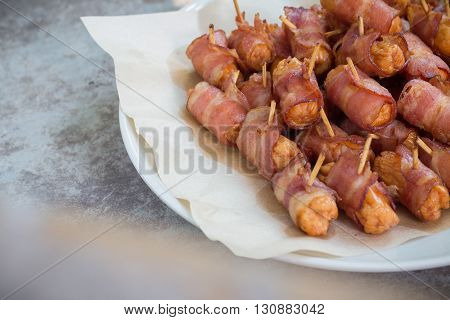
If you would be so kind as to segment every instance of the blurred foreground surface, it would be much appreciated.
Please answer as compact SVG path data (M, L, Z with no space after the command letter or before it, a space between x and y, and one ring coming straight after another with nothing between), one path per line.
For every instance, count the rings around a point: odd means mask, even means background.
M86 15L116 15L145 13L177 9L189 0L160 1L144 0L118 1L18 0L6 2L18 12L0 3L0 73L0 181L0 297L12 299L110 299L203 299L207 298L288 299L348 299L441 298L438 294L409 274L356 274L316 270L289 265L271 260L257 261L236 257L220 244L209 240L198 230L180 218L160 201L143 182L128 159L120 134L118 120L118 100L114 79L107 73L114 73L113 61L89 37L79 18ZM450 267L412 273L417 277L446 295L450 296ZM30 23L27 17L43 28L47 33Z

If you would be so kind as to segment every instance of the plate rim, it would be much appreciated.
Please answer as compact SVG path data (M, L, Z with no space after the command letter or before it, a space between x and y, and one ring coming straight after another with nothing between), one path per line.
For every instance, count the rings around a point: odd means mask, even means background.
M358 261L354 258L363 258L378 257L376 253L347 257L318 257L310 256L298 253L290 253L281 256L273 257L272 259L292 264L326 270L356 272L398 272L420 270L446 266L450 266L450 255L435 257L436 258L417 259L405 261L392 261L395 259L386 259L382 262L366 260ZM156 172L152 172L150 175L142 174L139 169L139 149L142 148L143 138L138 135L135 130L133 120L124 113L119 106L119 124L122 138L128 155L136 170L146 184L164 203L176 213L190 223L197 227L199 227L192 218L190 214L170 192L165 192L168 188L163 185L162 181ZM408 243L429 239L442 233L439 233L428 237L422 237L405 243L397 247L379 251L380 253L387 250L398 249Z

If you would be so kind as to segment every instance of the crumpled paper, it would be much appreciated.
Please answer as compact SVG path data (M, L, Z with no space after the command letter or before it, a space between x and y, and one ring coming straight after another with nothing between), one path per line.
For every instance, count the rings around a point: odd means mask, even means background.
M83 17L82 21L95 41L114 59L118 93L122 110L126 115L134 120L137 132L142 135L154 153L159 177L175 197L187 201L194 220L208 238L222 242L236 255L262 259L298 251L335 256L353 256L395 246L415 238L428 235L450 227L449 214L445 214L439 222L424 224L411 217L404 208L397 208L402 222L390 232L376 236L363 234L342 212L338 221L332 223L327 237L317 238L309 237L297 229L291 221L287 212L276 200L269 182L258 176L253 168L247 165L237 150L221 145L189 115L185 108L187 91L200 81L184 52L193 39L206 32L210 23L229 32L235 27L232 0L212 1L199 11L177 12L111 17ZM284 5L299 6L298 1L240 0L241 10L246 11L249 19L257 12L272 22L277 22ZM305 1L302 5L306 7L315 1Z

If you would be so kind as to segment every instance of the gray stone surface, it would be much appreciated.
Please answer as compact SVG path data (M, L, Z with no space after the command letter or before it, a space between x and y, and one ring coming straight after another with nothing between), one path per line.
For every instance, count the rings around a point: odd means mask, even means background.
M200 232L167 208L145 185L129 160L121 139L118 122L118 100L114 79L83 56L110 72L114 72L112 60L90 38L78 17L89 15L118 15L155 12L174 9L183 2L140 0L121 1L57 0L6 1L14 10L0 0L0 192L2 204L10 209L2 209L0 235L0 297L21 298L314 298L443 298L423 282L450 296L450 267L412 273L372 274L354 274L315 270L271 261L255 261L236 257L219 243L210 241ZM101 228L112 221L118 225L110 229ZM71 222L61 224L60 217ZM100 221L93 228L91 220Z

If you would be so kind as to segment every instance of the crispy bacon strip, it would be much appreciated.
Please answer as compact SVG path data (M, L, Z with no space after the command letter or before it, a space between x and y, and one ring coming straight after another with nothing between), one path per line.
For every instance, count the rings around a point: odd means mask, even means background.
M389 91L357 68L358 75L359 79L356 78L348 65L340 65L329 72L325 81L325 87L328 100L332 103L340 108L347 116L351 120L360 127L371 132L387 125L395 119L396 115L396 104Z
M392 35L381 35L380 31L368 30L362 37L359 33L357 24L353 24L343 38L341 47L338 49L336 59L338 64L346 64L346 58L350 57L361 70L370 76L389 77L394 75L404 67L408 58L408 47L405 39L400 34Z
M450 143L450 97L445 95L442 91L427 82L416 79L410 81L406 84L398 101L398 110L405 120L414 125L429 132L437 139L442 142L446 143Z
M234 72L238 71L235 55L231 50L227 48L228 44L224 30L218 30L214 32L215 38L215 44L210 43L208 35L203 35L195 39L188 47L186 53L189 59L191 59L193 65L197 73L206 81L211 84L220 88L225 89L225 84L226 82Z
M245 95L248 102L250 108L253 108L261 106L269 106L272 99L272 82L270 72L267 72L266 77L266 86L264 86L263 79L263 75L260 73L256 73L250 76L248 80L240 83L239 86L240 91Z
M411 31L414 33L436 52L448 58L450 55L450 18L446 16L441 12L429 10L428 14L420 4L411 4L407 9L407 17L410 24Z
M199 82L188 94L187 109L196 119L200 124L212 132L218 139L222 143L228 145L234 145L238 134L240 126L246 117L247 109L230 93L232 89L231 85L225 94L219 89L205 82Z
M275 51L275 60L282 60L291 56L291 51L288 38L284 28L279 26L278 24L267 24L269 35L274 45Z
M378 137L378 139L372 141L371 146L375 153L380 153L383 151L395 151L396 147L401 144L406 142L407 146L412 146L415 142L415 138L417 138L417 132L415 129L405 125L404 123L398 120L394 120L394 121L385 127L381 129L375 130L374 132ZM368 132L360 128L353 123L349 119L345 119L341 124L342 129L349 134L354 134L359 135L364 137L367 136Z
M407 42L408 48L410 55L409 61L403 72L408 80L415 79L429 80L434 77L439 77L443 80L447 80L450 76L450 70L447 64L439 57L433 54L432 50L418 37L410 32L403 33L404 38Z
M275 163L272 158L272 154L274 147L280 136L280 125L276 113L271 124L268 123L270 111L270 107L259 107L249 111L237 138L236 143L241 153L245 156L247 160L258 168L259 174L268 179L270 179L276 171Z
M260 20L258 13L254 19L254 27L250 26L247 22L240 22L237 16L236 20L238 28L232 32L229 38L229 46L235 49L247 68L257 71L261 71L262 67L265 63L269 64L275 57L275 48L267 31L266 23Z
M289 164L284 170L274 175L272 179L272 184L276 197L284 206L288 210L292 220L297 226L307 234L311 236L321 236L326 235L330 222L338 217L338 212L335 200L336 200L336 193L316 178L311 186L308 185L308 178L311 173L310 166L305 157L300 152Z
M351 150L346 150L341 154L339 158L326 175L324 180L327 185L336 191L341 199L338 202L338 206L343 209L348 217L350 218L367 233L372 234L379 234L388 230L398 224L399 219L394 210L395 207L386 188L377 181L378 175L371 171L369 162L366 162L365 166L361 174L357 173L361 155Z
M320 119L320 111L324 104L322 94L320 90L314 73L309 77L307 76L308 68L305 62L301 62L296 58L289 58L280 62L273 73L273 84L274 94L279 97L280 101L281 113L285 122L290 128L297 129L302 129L310 126Z
M447 188L450 188L450 147L448 146L424 137L422 139L428 147L429 146L432 150L432 154L430 155L421 149L419 151L419 155L420 159L424 164L435 172L442 180L445 184Z
M332 50L326 39L324 26L316 10L311 9L288 7L284 7L285 14L289 21L293 23L298 28L295 30L291 30L288 26L284 25L289 41L292 52L295 57L300 60L311 57L314 49L318 45L320 46L317 56L314 69L316 74L322 74L330 69L333 59Z
M379 31L383 34L394 33L400 32L402 27L401 24L401 20L399 16L399 11L391 7L381 0L321 0L320 2L325 9L342 21L348 24L352 24L358 21L358 17L362 17L367 28L372 28Z
M413 169L413 157L411 152L405 145L399 145L395 152L387 151L383 152L380 156L375 159L374 169L380 176L384 183L397 189L399 201L412 212L415 216L424 221L433 221L439 219L441 215L441 209L445 209L449 207L449 196L448 191L438 176L432 170L428 168L419 161L417 169Z
M385 3L394 8L400 11L400 16L402 16L406 13L406 9L409 4L410 4L410 0L383 0Z

